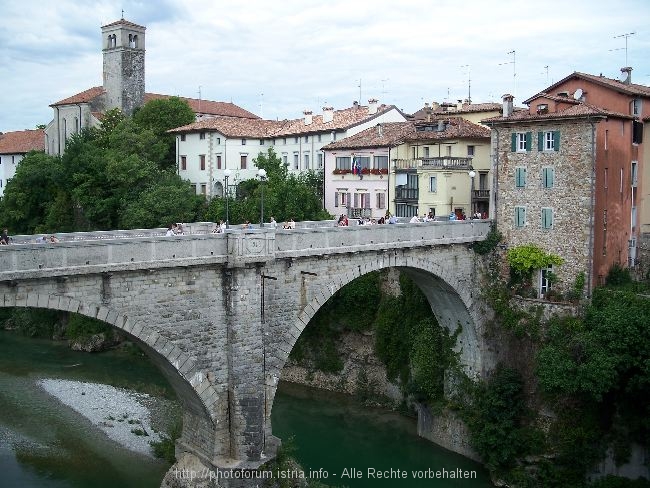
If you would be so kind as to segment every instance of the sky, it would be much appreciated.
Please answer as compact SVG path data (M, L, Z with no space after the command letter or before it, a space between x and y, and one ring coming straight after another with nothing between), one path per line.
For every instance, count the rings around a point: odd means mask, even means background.
M101 26L122 18L146 27L146 92L218 101L230 101L266 119L300 118L306 108L318 115L324 105L340 109L374 98L412 114L427 102L455 102L469 95L474 103L501 101L502 94L513 93L517 104L575 71L618 78L624 65L633 66L632 82L650 86L650 2L646 0L591 1L427 0L279 0L124 0L120 3L94 0L25 0L0 2L0 132L34 128L53 119L51 104L102 83Z

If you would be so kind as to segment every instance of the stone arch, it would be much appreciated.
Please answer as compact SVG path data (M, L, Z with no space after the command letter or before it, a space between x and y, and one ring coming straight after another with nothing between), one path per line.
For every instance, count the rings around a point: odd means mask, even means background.
M455 263L430 259L420 254L412 255L407 252L395 252L389 253L386 259L370 260L361 259L358 263L352 262L347 271L330 277L320 285L320 289L299 313L281 349L277 370L268 371L267 380L271 404L278 378L298 338L312 318L328 299L344 286L363 275L371 272L389 268L396 268L410 276L426 296L439 323L454 332L458 326L463 327L457 342L462 366L470 377L482 376L485 372L481 337L485 311L480 305L472 290L476 277L470 274L466 276L456 272ZM462 259L473 264L472 252L461 245L454 250L467 253ZM457 251L453 260L459 259Z
M127 336L135 341L166 376L186 410L199 417L204 419L214 426L218 421L209 407L209 402L217 399L217 392L204 373L196 368L195 361L186 353L138 319L133 319L109 307L58 295L33 293L25 294L18 298L13 294L0 294L0 306L5 307L39 308L77 313L106 323L127 334Z

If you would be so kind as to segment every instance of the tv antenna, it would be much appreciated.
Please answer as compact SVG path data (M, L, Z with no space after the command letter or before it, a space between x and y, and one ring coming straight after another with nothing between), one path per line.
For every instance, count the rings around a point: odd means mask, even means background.
M546 82L548 85L549 81L549 65L545 65L547 66L544 66L546 77Z
M360 106L362 102L362 81L361 77L358 81L359 95L359 99L358 101Z
M263 98L264 94L262 93L259 94L260 99L259 102L260 118L263 118Z
M467 100L470 105L471 103L471 65L467 64L465 65L461 65L460 68L464 68L467 67L468 69L468 96Z
M201 112L201 97L202 99L201 88L202 88L200 84L198 87L198 102L199 100L198 108L200 114Z
M625 51L625 67L629 66L628 63L628 37L629 37L636 34L636 32L629 32L631 33L627 33L619 35L612 37L615 39L623 37L625 38L625 47L623 48L610 49L609 51L616 51L624 49Z
M381 80L382 85L382 89L381 94L382 92L382 98L386 99L385 98L386 93L387 95L386 85L385 87L386 83L387 82L391 80L388 78ZM383 100L382 103L384 103Z
M501 66L511 64L513 65L513 96L516 96L516 52L514 49L506 54L512 54L513 56L513 60L508 62L500 63L499 62L499 66Z

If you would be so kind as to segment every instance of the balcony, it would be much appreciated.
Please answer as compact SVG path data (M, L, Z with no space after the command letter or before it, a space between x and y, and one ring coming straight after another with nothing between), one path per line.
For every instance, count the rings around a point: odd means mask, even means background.
M419 197L419 190L416 188L407 188L398 186L397 188L396 186L395 200L413 200L417 201Z
M486 189L479 189L473 191L473 196L474 200L489 200L490 194L490 190Z
M372 210L373 209L369 208L348 207L347 212L347 216L350 218L372 218Z
M394 160L396 170L416 170L420 168L428 169L435 168L454 170L469 170L472 165L473 158L444 156L446 157L421 158L411 159L398 159Z

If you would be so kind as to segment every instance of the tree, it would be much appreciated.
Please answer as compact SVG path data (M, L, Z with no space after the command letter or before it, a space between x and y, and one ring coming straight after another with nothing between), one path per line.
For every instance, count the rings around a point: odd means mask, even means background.
M168 130L190 124L195 121L195 115L188 103L177 97L170 97L152 100L136 111L133 117L134 122L144 129L148 129L164 143L166 149L164 156L160 162L160 169L167 170L174 170L176 165L175 160L175 137L167 132Z

